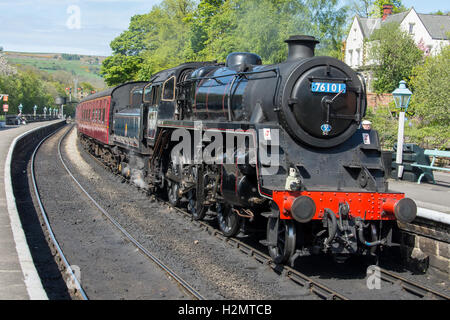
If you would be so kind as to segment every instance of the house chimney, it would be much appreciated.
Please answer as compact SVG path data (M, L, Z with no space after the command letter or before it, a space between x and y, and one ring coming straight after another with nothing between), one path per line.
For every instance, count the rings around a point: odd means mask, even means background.
M393 7L393 5L389 4L385 5L383 5L383 14L382 21L385 21L388 16L392 15Z

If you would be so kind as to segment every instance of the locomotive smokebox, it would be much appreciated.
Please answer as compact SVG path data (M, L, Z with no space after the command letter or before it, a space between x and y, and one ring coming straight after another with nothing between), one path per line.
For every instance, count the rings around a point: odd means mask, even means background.
M284 41L288 44L288 51L289 49L287 61L293 61L301 59L309 58L314 57L315 51L315 46L321 41L316 40L313 36L299 35L295 35Z

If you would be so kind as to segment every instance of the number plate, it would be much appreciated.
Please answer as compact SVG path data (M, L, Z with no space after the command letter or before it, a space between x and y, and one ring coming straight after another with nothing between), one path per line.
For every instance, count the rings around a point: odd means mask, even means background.
M321 93L338 93L342 91L342 93L346 93L346 84L340 83L319 82L313 82L312 85L311 90L312 92Z

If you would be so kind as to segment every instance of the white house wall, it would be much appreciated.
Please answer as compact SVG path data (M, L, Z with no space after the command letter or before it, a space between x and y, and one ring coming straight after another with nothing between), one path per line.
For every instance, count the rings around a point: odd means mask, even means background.
M357 18L355 17L348 36L346 44L345 61L347 64L353 68L356 68L362 65L363 61L363 57L364 37L362 31L358 22ZM359 57L358 54L358 49L359 51Z
M376 43L371 43L364 39L364 35L357 16L354 19L346 41L345 56L345 62L354 69L367 71L367 67L375 65L376 63L368 54L372 45ZM450 44L450 40L443 40L433 39L413 7L400 24L401 29L409 33L410 29L410 23L414 24L412 36L417 46L422 41L425 47L429 49L431 54L434 55L438 54L444 46ZM362 23L367 23L368 25L369 32L372 32L374 28L379 28L380 26L381 19L363 19ZM370 88L373 79L370 70L364 73Z

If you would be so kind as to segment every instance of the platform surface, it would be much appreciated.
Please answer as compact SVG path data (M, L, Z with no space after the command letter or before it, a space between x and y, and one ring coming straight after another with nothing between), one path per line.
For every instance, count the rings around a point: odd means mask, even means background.
M418 184L416 182L398 181L391 179L389 181L389 190L397 192L404 192L406 196L415 200L418 206L423 208L441 212L443 213L450 214L450 174L442 172L434 171L433 173L436 183L436 184L425 182Z
M11 145L15 138L24 133L35 128L49 125L61 120L55 121L34 123L18 126L7 126L0 129L0 160L1 164L0 173L0 300L26 300L30 299L29 293L25 281L24 272L21 266L11 225L11 221L7 206L7 196L5 190L5 162Z

